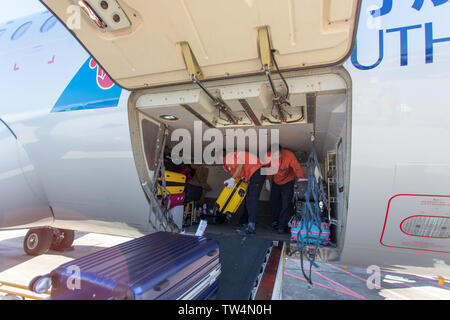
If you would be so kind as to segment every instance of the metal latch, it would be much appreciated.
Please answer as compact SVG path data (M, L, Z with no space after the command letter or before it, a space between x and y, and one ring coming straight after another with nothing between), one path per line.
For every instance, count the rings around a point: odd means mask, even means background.
M128 28L131 26L130 20L128 18L126 14L120 6L117 0L105 0L101 1L85 0L72 0L76 2L85 13L88 17L97 27L97 28L103 32L120 30Z

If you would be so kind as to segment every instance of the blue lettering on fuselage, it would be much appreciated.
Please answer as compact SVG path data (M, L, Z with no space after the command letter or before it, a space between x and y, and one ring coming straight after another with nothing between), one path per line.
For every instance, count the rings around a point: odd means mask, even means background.
M384 58L384 49L385 51L384 40L385 34L396 33L400 34L400 66L404 67L408 65L408 36L409 32L416 32L413 30L424 29L425 31L425 64L434 63L434 53L435 45L439 43L450 42L450 37L444 37L438 38L434 36L433 27L433 22L428 22L423 25L419 24L387 29L378 31L378 60L371 65L362 65L358 59L358 44L356 44L351 59L352 64L359 70L371 70L377 68L382 62ZM393 0L384 0L381 8L369 12L375 18L389 14L392 10ZM424 0L415 0L412 5L412 8L420 11L424 3ZM431 0L434 6L436 7L450 2L450 0Z
M371 15L374 17L378 17L383 16L388 14L392 11L393 5L393 0L383 0L383 2L382 7L376 10L371 10ZM425 1L426 0L414 0L412 7L413 8L419 11L421 10ZM431 0L434 6L439 6L444 4L448 2L450 2L450 0Z
M421 10L425 0L415 0L412 7L417 10L419 11ZM435 7L447 3L445 2L449 2L449 0L431 0L433 4ZM391 1L393 0L388 0Z

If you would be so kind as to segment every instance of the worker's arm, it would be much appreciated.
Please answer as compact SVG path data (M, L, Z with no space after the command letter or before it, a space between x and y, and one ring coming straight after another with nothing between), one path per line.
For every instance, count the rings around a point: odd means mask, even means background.
M243 166L243 164L238 164L236 167L234 174L232 176L233 179L235 179L241 176L240 175L240 174L243 169L244 164Z
M236 184L235 183L236 178L240 177L240 174L243 168L243 164L238 164L240 165L237 165L231 178L227 179L224 183L225 184L227 188L234 188L232 187Z
M293 170L298 180L304 178L304 171L294 154L293 153L291 158L290 156L290 166Z

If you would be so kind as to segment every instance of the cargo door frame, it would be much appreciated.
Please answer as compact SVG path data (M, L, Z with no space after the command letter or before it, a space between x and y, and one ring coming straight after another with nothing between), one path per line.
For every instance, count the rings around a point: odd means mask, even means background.
M128 108L128 116L130 127L130 134L133 156L137 172L141 186L150 206L148 220L151 231L162 231L177 232L180 230L169 216L167 211L161 204L157 197L154 186L158 182L155 175L159 171L161 163L160 162L161 158L159 154L164 153L164 144L163 139L167 139L168 135L168 127L164 124L146 115L139 111L134 113L130 112L131 108ZM144 141L145 132L142 124L145 120L158 127L158 134L154 136L156 146L152 164L149 163L148 150L143 143L136 144L132 141Z
M346 101L345 138L346 142L343 154L345 158L344 171L344 186L343 195L344 193L342 208L343 212L341 233L337 245L338 256L342 252L345 236L347 221L351 167L352 110L353 106L352 94L353 86L350 73L341 65L336 67L331 67L288 72L284 73L286 78L301 77L320 75L333 74L337 75L343 79L347 87L346 92ZM142 137L140 134L140 125L139 114L142 113L136 105L139 98L148 94L169 92L177 90L184 90L195 89L194 84L184 84L172 87L156 88L135 91L131 93L128 102L128 112L131 141L134 157L140 180L145 179L145 172L142 172L142 168L145 168L145 158L143 154ZM207 84L213 86L235 84L260 81L264 75L236 79L217 80ZM147 114L145 117L150 118ZM279 78L274 79L279 80Z

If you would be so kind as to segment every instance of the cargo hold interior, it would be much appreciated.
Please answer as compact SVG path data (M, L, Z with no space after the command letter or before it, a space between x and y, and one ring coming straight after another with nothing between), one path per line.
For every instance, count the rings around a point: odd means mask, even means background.
M293 151L308 176L307 160L312 148L311 135L315 136L314 145L320 164L321 174L326 183L325 189L327 193L329 211L323 213L324 218L329 217L331 224L331 242L337 246L333 250L338 254L342 246L345 230L349 174L351 115L351 80L343 67L334 67L314 71L297 71L284 73L289 89L290 106L283 106L281 113L273 106L273 96L269 83L264 75L230 80L211 81L206 84L208 90L223 101L228 106L232 117L239 120L233 124L229 122L228 114L220 113L204 92L192 84L134 92L129 100L129 114L132 144L138 172L141 182L152 182L153 176L164 150L167 159L173 149L181 140L180 135L190 135L192 139L192 151L194 151L194 121L201 121L203 133L208 129L216 129L225 134L225 129L245 129L267 130L267 145L271 144L271 129L279 129L279 145ZM203 173L210 190L204 190L201 206L205 203L211 209L224 186L223 182L230 177L222 165L210 165L204 163L192 165ZM290 234L279 234L269 228L272 221L270 210L270 192L263 188L261 194L256 229L256 237L290 241ZM237 235L232 226L238 223L243 210L243 203L238 211L228 223L215 224L212 220L208 225L206 232L227 235ZM275 88L282 94L286 93L285 85L278 75L274 75ZM188 232L195 232L197 224L185 220L182 229ZM171 141L172 133L181 128L175 141ZM211 141L203 141L203 148L209 145Z

